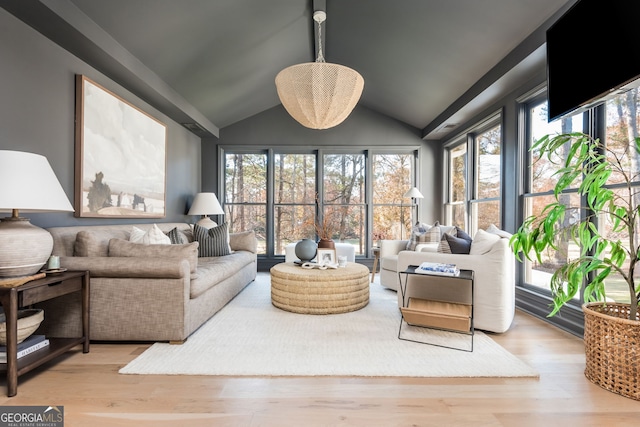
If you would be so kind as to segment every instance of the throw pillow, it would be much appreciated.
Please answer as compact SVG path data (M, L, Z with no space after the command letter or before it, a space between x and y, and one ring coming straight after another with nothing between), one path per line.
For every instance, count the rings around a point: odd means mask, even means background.
M447 233L444 233L437 249L437 252L453 254L469 254L472 242L463 238L459 237L453 236Z
M208 229L197 224L194 225L194 237L197 242L199 242L199 257L209 257L229 255L231 251L229 244L228 222Z
M512 236L512 234L503 230L499 229L496 225L492 224L491 223L489 227L487 227L486 231L490 233L495 234L503 238L508 238L509 240Z
M439 243L441 240L443 234L449 234L456 237L456 227L452 226L442 226L437 220L432 227L428 231L427 242L432 243Z
M154 223L153 226L147 231L142 230L137 227L133 226L130 235L129 240L130 242L146 244L171 244L171 239L161 231L159 227Z
M489 252L496 242L497 242L502 238L495 234L490 233L483 230L478 230L471 244L470 255L481 255Z
M121 239L116 238L109 240L109 257L136 257L159 258L170 258L187 259L189 263L191 273L195 273L198 265L198 242L194 242L180 245L152 244L144 244L136 243Z
M463 230L457 226L455 226L455 234L453 234L457 237L462 238L470 243L472 242L472 238Z
M412 230L410 238L406 246L406 250L415 251L418 244L427 242L428 234L427 234L430 227L426 224L422 223L416 223L416 225L412 227Z
M185 233L181 231L176 227L166 233L170 240L171 244L186 244L190 243L189 239Z
M103 256L107 255L103 253L102 247L99 240L90 231L81 230L76 234L76 238L74 246L74 256L81 257L91 257Z
M438 221L436 221L432 227L428 230L427 242L432 243L436 243L440 242L441 238L442 230L441 232L441 227Z

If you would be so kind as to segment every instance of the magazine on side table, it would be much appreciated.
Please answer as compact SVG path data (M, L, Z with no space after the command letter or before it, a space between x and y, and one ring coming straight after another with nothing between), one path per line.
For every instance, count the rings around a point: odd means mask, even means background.
M455 264L438 263L430 262L422 262L415 270L415 272L421 274L429 274L449 276L460 276L460 271Z

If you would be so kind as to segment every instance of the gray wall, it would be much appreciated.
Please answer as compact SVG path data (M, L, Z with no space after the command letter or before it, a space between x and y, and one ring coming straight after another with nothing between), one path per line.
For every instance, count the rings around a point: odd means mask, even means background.
M260 147L281 146L301 146L308 147L341 146L365 148L410 146L408 147L420 147L421 173L419 178L420 188L425 197L420 206L420 216L422 221L434 221L439 219L441 208L440 192L441 180L440 144L427 143L421 139L421 130L375 112L359 104L348 118L341 124L333 128L324 130L316 130L305 128L290 117L282 106L278 106L220 130L220 139L203 140L202 149L202 190L220 192L217 170L219 162L218 156L218 146L256 146Z
M74 195L74 160L75 74L83 74L150 114L167 125L166 218L153 220L158 222L187 221L192 218L185 216L187 206L194 194L200 190L200 139L88 65L55 44L5 11L0 8L0 149L34 152L47 157L72 204ZM47 214L26 214L34 224L44 227L67 225L78 225L145 222L150 220L74 218L73 213L51 213Z

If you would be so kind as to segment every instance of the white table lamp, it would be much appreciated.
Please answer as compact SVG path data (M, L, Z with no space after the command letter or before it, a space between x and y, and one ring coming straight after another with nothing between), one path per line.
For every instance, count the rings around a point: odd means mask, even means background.
M21 212L45 212L62 211L73 212L74 210L47 159L41 155L25 152L0 150L0 212L6 213L10 212L11 216L0 219L0 277L15 277L32 275L41 269L51 254L53 247L53 239L49 232L30 223L28 219L19 216Z
M196 195L189 211L187 215L203 215L203 218L198 221L198 225L207 228L211 228L217 225L217 223L210 219L207 215L223 215L224 211L219 202L215 193L207 192L203 192Z

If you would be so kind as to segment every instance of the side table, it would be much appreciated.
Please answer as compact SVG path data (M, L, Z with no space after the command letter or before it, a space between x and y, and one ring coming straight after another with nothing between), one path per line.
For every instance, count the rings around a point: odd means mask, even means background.
M377 272L380 255L380 248L378 247L373 247L372 250L373 256L374 254L374 259L373 266L371 274L371 283L375 282L374 281L376 272Z
M0 371L6 369L7 385L7 395L11 397L17 395L17 382L18 376L28 372L62 354L79 344L83 344L83 353L88 353L90 344L89 323L89 309L90 280L88 271L71 271L49 276L9 288L0 288L0 303L4 309L6 320L7 346L7 364L0 364ZM82 336L73 338L63 338L47 337L50 342L49 346L17 359L17 314L19 308L25 307L63 295L73 292L81 292L82 304Z
M472 352L474 332L473 319L474 287L474 271L461 269L459 276L452 276L436 274L415 273L417 265L410 265L403 271L398 273L402 300L400 325L398 335L399 339ZM470 349L461 348L402 338L402 326L405 321L408 325L441 330L470 335L471 339ZM420 282L414 281L413 286L424 286L427 291L428 299L416 299L410 298L406 302L407 290L407 284L409 276L420 277ZM403 283L401 275L405 275Z

